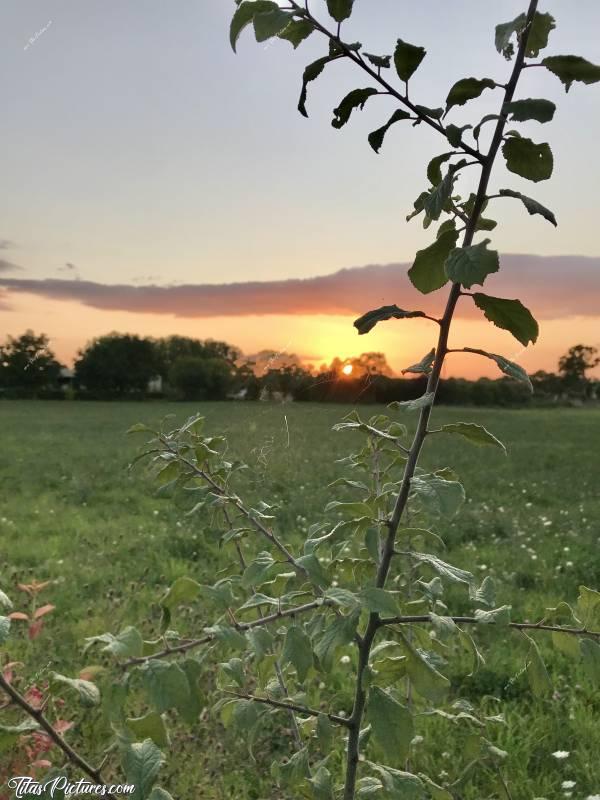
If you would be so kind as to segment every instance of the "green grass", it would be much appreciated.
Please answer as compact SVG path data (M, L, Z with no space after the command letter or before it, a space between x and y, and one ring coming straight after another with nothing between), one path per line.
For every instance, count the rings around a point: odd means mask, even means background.
M2 507L0 514L1 587L24 609L27 597L14 586L32 579L53 581L39 599L57 605L40 636L31 643L19 632L9 640L9 659L27 662L24 674L41 678L49 669L74 676L87 662L81 651L84 637L144 621L149 632L157 617L156 599L175 578L185 574L207 583L226 562L215 535L200 517L185 517L182 502L158 495L143 469L127 471L138 444L124 432L134 421L155 422L169 412L180 422L199 409L206 415L210 431L227 433L231 451L255 467L250 495L279 503L278 523L287 540L301 542L310 523L319 519L330 496L326 486L341 473L335 462L359 443L353 434L332 433L330 428L349 409L332 405L2 402L0 408L3 436L0 460ZM499 604L512 604L514 618L537 620L546 608L564 599L575 602L579 583L600 589L600 494L598 490L600 413L596 410L544 410L440 409L435 421L471 420L485 425L509 447L508 459L497 450L475 448L447 436L430 437L422 464L453 467L465 484L469 501L457 519L438 528L448 545L446 560L479 574L494 574L499 586ZM556 654L539 636L556 689L551 700L533 700L522 667L527 644L516 632L501 640L482 635L488 663L472 678L454 677L455 695L473 698L498 714L498 703L489 696L502 698L507 724L494 729L495 744L509 751L504 770L517 798L560 798L562 780L577 780L574 799L600 793L600 727L596 722L600 708L600 697L576 663ZM272 786L268 772L271 755L288 752L278 729L268 733L254 746L255 764L242 744L206 712L194 729L180 727L172 742L176 754L160 782L178 799L269 800L282 796ZM464 762L465 736L439 722L428 726L419 766L435 778ZM97 761L100 750L100 732L90 719L69 736ZM494 797L493 781L487 774L465 798ZM195 617L180 622L183 627L209 623L201 608ZM571 751L568 759L559 761L550 755L557 750Z

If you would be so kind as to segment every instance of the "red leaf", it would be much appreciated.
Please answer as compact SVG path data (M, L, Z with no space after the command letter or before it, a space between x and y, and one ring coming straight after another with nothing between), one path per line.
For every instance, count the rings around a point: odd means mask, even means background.
M34 615L34 619L38 619L54 610L55 606L51 604L46 604L35 611Z
M57 733L61 734L72 728L74 723L71 721L60 719L53 724L53 728Z
M43 627L43 619L35 622L30 625L28 631L28 635L30 640L34 640L40 633Z
M22 612L12 612L8 615L10 619L15 620L22 620L29 621L29 617L26 613Z

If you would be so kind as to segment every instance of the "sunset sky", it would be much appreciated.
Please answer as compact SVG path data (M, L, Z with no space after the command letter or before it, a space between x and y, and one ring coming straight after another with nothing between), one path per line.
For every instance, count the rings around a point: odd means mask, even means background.
M50 335L57 357L68 363L88 339L112 330L158 336L173 333L226 340L250 353L266 348L291 351L314 363L381 349L396 371L420 358L432 346L431 322L391 320L360 339L351 325L354 318L375 305L391 303L436 313L443 308L445 289L421 299L405 278L415 252L434 239L418 220L404 222L415 198L426 186L427 159L447 149L438 134L404 124L391 130L379 156L367 146L367 133L383 124L396 108L391 100L377 97L340 132L331 127L332 110L348 90L370 84L352 65L334 64L310 87L307 120L296 109L303 66L326 52L323 40L315 34L295 52L286 41L257 44L247 29L234 56L227 40L233 0L120 0L23 0L4 6L0 31L0 73L3 77L3 189L0 199L0 338L30 328ZM533 184L507 172L498 162L491 187L517 189L550 207L559 219L557 230L540 217L530 217L519 202L502 198L486 213L501 223L489 236L501 254L502 270L485 285L491 294L521 298L541 321L540 343L525 352L511 336L492 327L465 299L459 309L451 345L483 347L518 361L528 370L551 369L568 346L580 342L600 347L600 249L597 238L598 218L600 87L575 84L569 93L545 69L526 70L518 97L549 97L559 106L552 124L520 124L519 131L553 147L556 168L550 181ZM490 77L505 83L510 66L493 48L493 28L524 10L524 0L475 1L358 0L345 38L362 41L367 52L390 53L398 37L426 47L429 54L411 82L411 97L430 107L442 105L451 84L463 76ZM553 0L539 5L558 19L546 54L574 53L600 63L600 4L595 0ZM451 113L458 125L498 110L500 93L487 91L481 99ZM445 374L494 375L493 365L468 355L449 361ZM468 194L477 171L469 168L459 184ZM324 2L313 0L312 9L323 12Z

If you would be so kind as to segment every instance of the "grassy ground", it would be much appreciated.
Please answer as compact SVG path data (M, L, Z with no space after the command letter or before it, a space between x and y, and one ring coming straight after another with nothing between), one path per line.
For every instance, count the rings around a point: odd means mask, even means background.
M126 471L137 445L123 433L135 421L153 422L171 412L181 421L199 409L197 405L157 403L135 404L3 402L0 406L3 440L0 452L0 586L25 608L27 598L13 586L34 579L53 581L40 598L57 606L41 635L31 643L18 636L9 657L27 662L29 674L51 670L73 675L86 663L80 649L84 637L137 622L168 584L183 574L208 583L222 560L214 539L196 518L186 518L173 500L157 496L143 471ZM500 585L499 603L512 604L515 618L535 618L562 599L575 600L579 583L600 589L600 492L598 488L600 413L596 410L534 410L518 411L441 409L436 416L443 421L465 419L484 424L509 446L509 458L489 449L470 448L445 437L428 443L424 461L434 466L452 466L462 478L470 498L461 516L440 531L448 543L447 560L477 573L492 572ZM597 724L600 698L578 666L547 649L556 690L552 699L533 702L522 670L524 648L517 634L507 637L475 677L455 684L455 693L495 705L487 696L504 697L507 724L496 732L496 744L510 751L505 772L517 789L513 798L562 798L562 781L574 781L573 799L600 793L600 728ZM327 484L340 474L334 460L348 453L355 443L330 428L348 409L338 406L238 404L202 404L211 430L228 433L231 449L256 468L256 495L281 503L280 525L300 540L328 501ZM274 800L266 766L271 750L282 746L278 735L264 740L254 765L242 745L224 734L213 720L205 718L197 727L176 737L177 765L162 782L179 799ZM434 755L422 765L434 778L463 760L460 740L439 727L430 729L425 745ZM94 748L94 729L83 724L84 746ZM571 752L563 761L550 755L558 749Z

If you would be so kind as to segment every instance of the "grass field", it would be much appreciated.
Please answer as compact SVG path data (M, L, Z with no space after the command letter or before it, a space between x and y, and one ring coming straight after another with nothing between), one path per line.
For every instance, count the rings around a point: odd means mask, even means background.
M10 659L26 661L28 675L52 670L73 675L87 662L81 651L84 637L139 622L168 585L183 574L208 583L223 559L215 539L198 518L185 517L177 502L157 495L144 470L127 471L139 444L124 433L137 420L151 423L172 412L180 422L199 409L207 416L210 431L227 433L231 450L255 467L253 494L280 503L279 526L289 541L302 540L310 523L319 519L329 498L326 486L340 474L335 462L358 443L330 429L349 409L337 406L249 404L85 403L22 402L0 403L3 440L0 452L0 587L24 607L26 596L15 589L16 582L52 580L40 599L57 605L40 636L32 642L19 635L11 638ZM457 519L439 529L448 544L447 561L478 573L491 572L499 581L499 604L512 604L515 618L537 620L545 608L563 599L575 602L579 583L600 589L600 410L544 410L442 409L436 413L439 421L471 420L485 425L507 444L509 456L438 437L425 449L425 465L454 467L466 486L469 501ZM543 645L556 690L551 700L533 700L522 671L524 647L517 633L506 636L475 677L455 681L453 692L499 710L491 696L503 698L507 724L494 732L496 745L509 751L505 772L514 788L513 798L563 798L562 781L575 781L572 798L600 795L600 692L592 687L579 666ZM255 748L257 763L251 762L244 745L222 731L206 713L193 729L185 728L172 740L178 766L167 768L161 782L178 800L229 800L275 800L268 771L269 751L282 748L281 736L267 737ZM425 745L432 754L421 764L434 778L463 760L458 740L432 725ZM84 721L70 737L97 760L94 724ZM482 777L481 787L464 798L496 797ZM551 755L558 750L570 751L562 761Z

